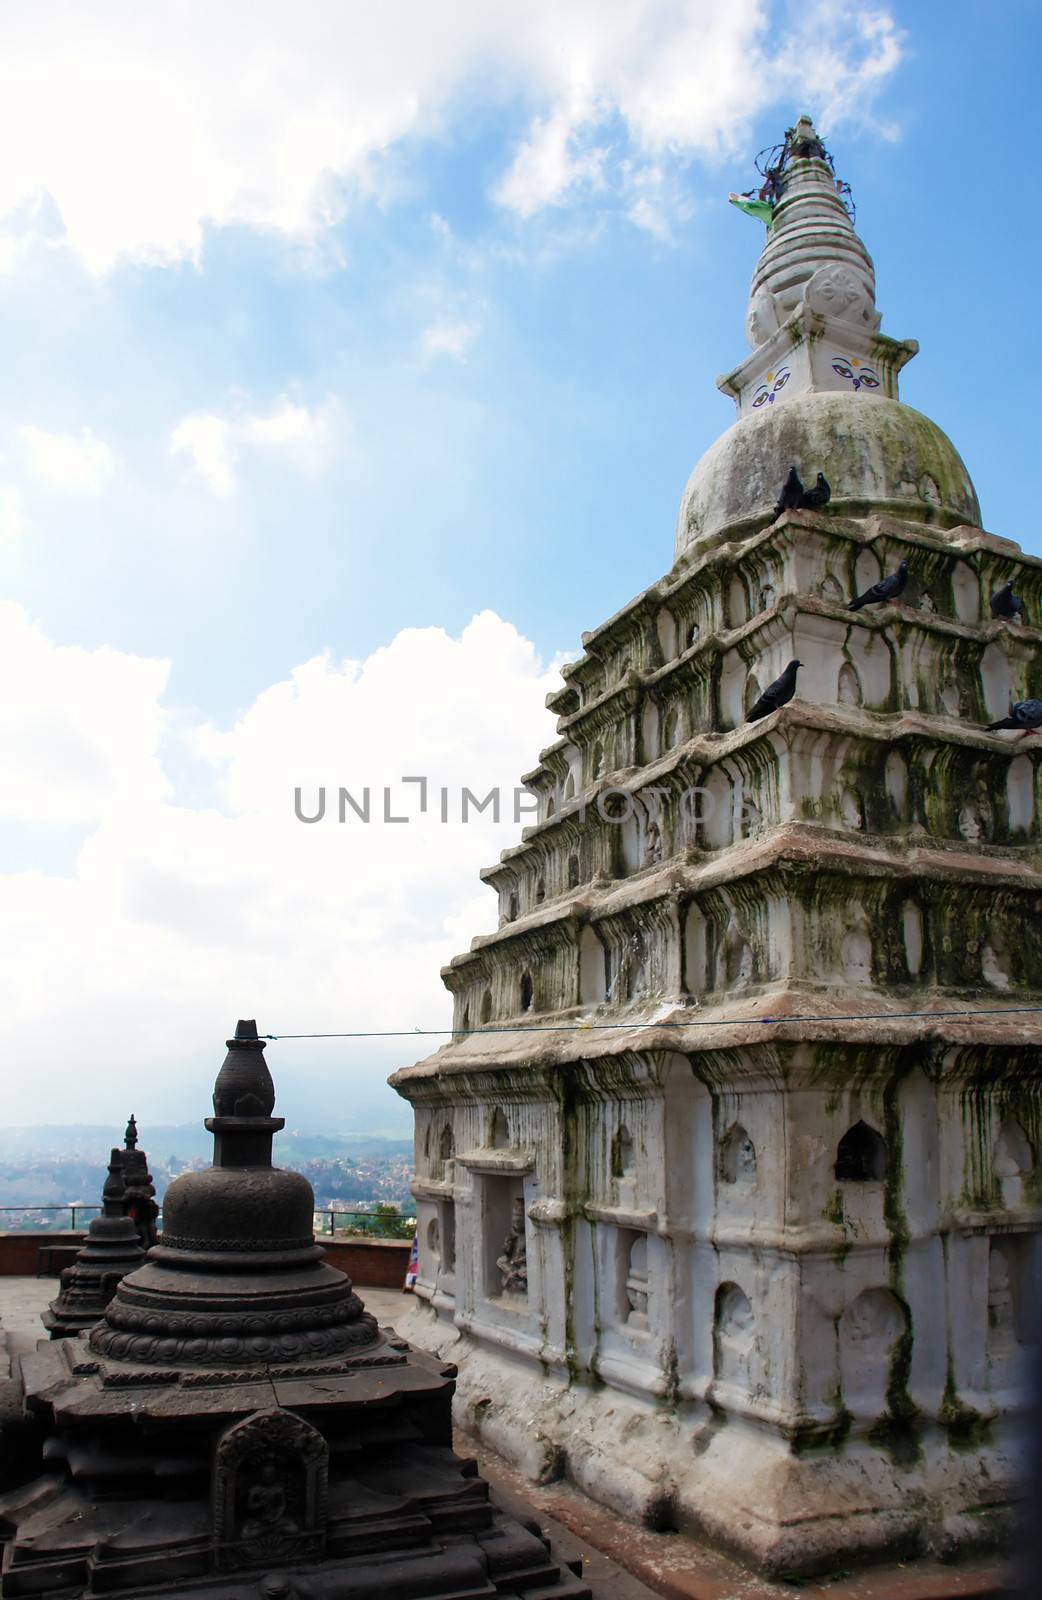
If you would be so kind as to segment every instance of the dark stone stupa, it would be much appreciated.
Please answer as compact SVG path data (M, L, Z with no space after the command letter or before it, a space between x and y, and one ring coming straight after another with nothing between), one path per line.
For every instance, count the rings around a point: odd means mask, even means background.
M475 1467L451 1449L451 1401L456 1371L377 1327L344 1274L326 1263L313 1234L313 1192L303 1176L271 1167L275 1093L254 1022L240 1022L214 1089L214 1166L176 1179L165 1194L163 1239L122 1283L91 1334L42 1344L22 1361L26 1405L45 1433L45 1474L0 1497L0 1531L5 1539L0 1595L171 1597L230 1600L283 1596L331 1600L486 1600L523 1595L529 1600L589 1600L589 1589L558 1565L542 1539L497 1509Z
M145 1258L137 1227L126 1211L126 1192L123 1176L122 1151L113 1147L102 1195L102 1214L92 1219L86 1240L71 1266L62 1270L60 1293L41 1316L52 1340L86 1333L101 1319L122 1277L141 1266Z

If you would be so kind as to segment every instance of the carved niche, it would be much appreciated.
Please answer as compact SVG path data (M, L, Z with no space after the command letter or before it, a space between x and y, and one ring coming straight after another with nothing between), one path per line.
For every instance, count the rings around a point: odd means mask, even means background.
M504 1241L502 1253L497 1257L496 1264L502 1280L502 1294L527 1296L528 1287L525 1206L523 1195L518 1195L513 1198L511 1209L510 1230Z
M213 1530L218 1567L225 1570L288 1561L312 1561L323 1555L327 1506L328 1447L322 1435L300 1417L279 1407L257 1412L228 1428L217 1443L212 1480Z

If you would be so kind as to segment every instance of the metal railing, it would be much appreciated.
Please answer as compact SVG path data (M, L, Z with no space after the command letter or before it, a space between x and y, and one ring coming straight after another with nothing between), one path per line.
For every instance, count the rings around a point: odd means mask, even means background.
M378 1211L356 1208L350 1209L333 1206L314 1211L315 1233L325 1237L336 1236L338 1218L359 1219L355 1225L340 1228L339 1232L385 1239L411 1239L416 1227L416 1216L400 1214L393 1210ZM0 1215L13 1214L34 1219L66 1213L69 1220L69 1231L77 1232L77 1217L100 1212L102 1205L68 1201L61 1204L0 1205ZM43 1231L66 1231L56 1222L44 1227ZM156 1221L161 1230L163 1216L161 1211Z
M403 1216L394 1211L381 1212L370 1210L328 1207L314 1213L314 1223L316 1234L327 1237L336 1236L336 1218L343 1217L362 1219L360 1225L340 1229L341 1233L347 1233L385 1239L411 1240L416 1228L416 1216Z
M69 1231L76 1231L78 1213L99 1213L102 1209L101 1204L89 1204L77 1202L70 1202L61 1204L35 1204L19 1206L0 1206L0 1214L15 1213L25 1216L37 1217L44 1213L69 1213ZM61 1231L57 1226L52 1231Z

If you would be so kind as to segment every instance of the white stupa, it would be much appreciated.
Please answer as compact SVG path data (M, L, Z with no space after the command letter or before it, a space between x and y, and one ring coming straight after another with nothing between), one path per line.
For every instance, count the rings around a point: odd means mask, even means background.
M746 327L753 352L720 383L739 415L695 468L681 502L672 570L587 636L556 697L560 735L526 780L542 799L541 817L484 877L499 896L501 924L443 972L455 1000L454 1042L391 1080L415 1107L420 1299L406 1332L458 1363L461 1415L534 1478L564 1473L627 1517L697 1531L773 1571L815 1571L852 1556L955 1548L1003 1537L1016 1475L1021 1366L1040 1226L1042 1019L1019 1008L1042 1002L1041 740L986 730L1014 698L1042 694L1042 563L981 528L976 494L959 454L937 426L899 400L898 373L918 348L880 333L872 263L847 214L818 135L804 119L787 137L772 225L753 277ZM751 724L745 713L792 658L802 663L793 700ZM848 602L906 560L909 582L895 601L851 611ZM774 514L791 467L807 487L828 480L828 503ZM1024 622L993 617L989 598L1010 578L1025 602Z

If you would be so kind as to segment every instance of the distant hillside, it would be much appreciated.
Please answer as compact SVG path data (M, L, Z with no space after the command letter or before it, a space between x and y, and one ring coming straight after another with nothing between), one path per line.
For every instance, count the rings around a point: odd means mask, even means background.
M81 1156L96 1159L104 1165L111 1147L122 1142L123 1127L54 1124L24 1127L0 1127L0 1160L39 1157ZM292 1129L275 1137L275 1160L281 1166L317 1159L363 1158L376 1159L412 1158L412 1139L390 1138L368 1133L321 1134ZM199 1123L179 1125L140 1126L140 1145L158 1161L173 1157L180 1161L211 1158L212 1138Z

